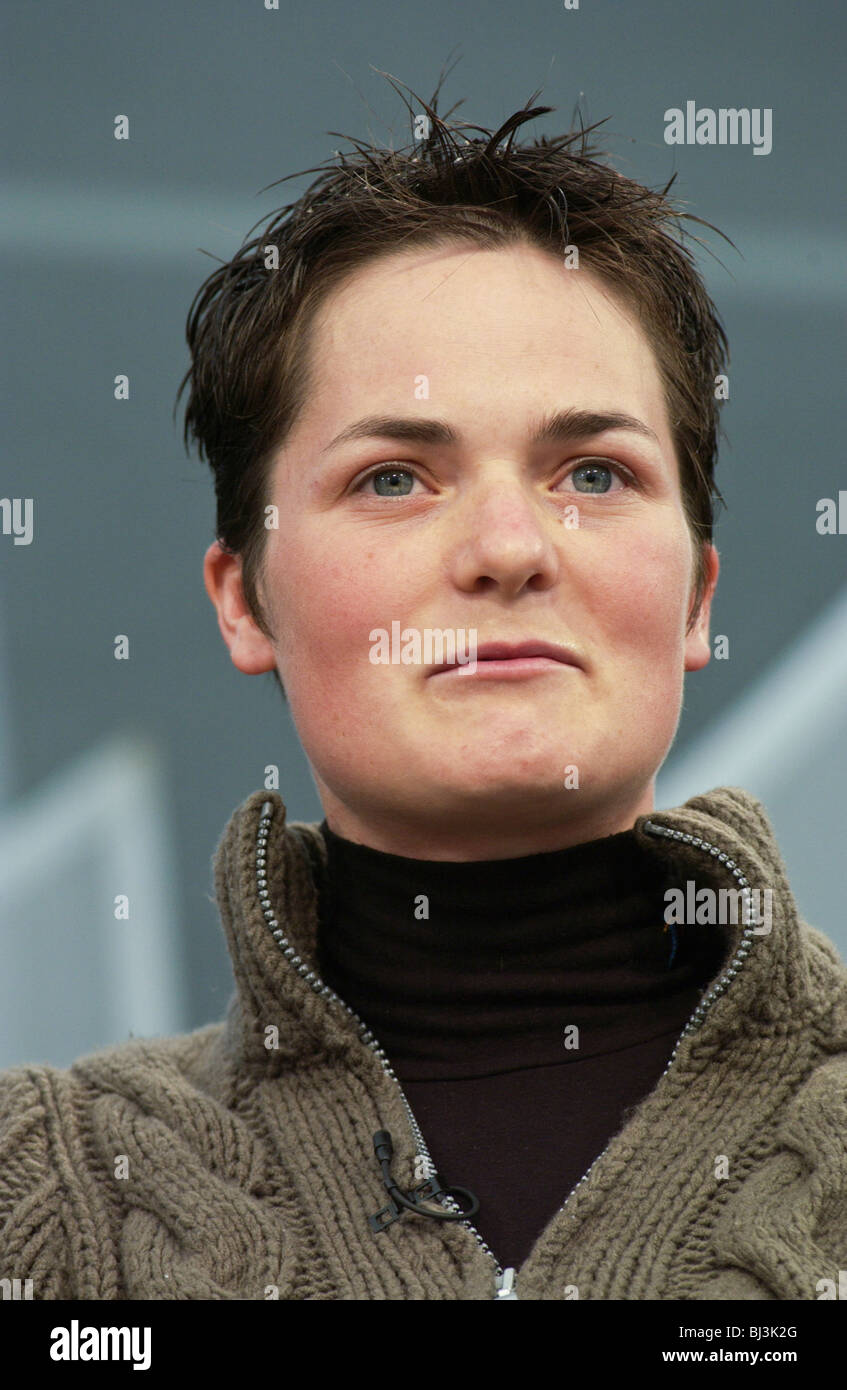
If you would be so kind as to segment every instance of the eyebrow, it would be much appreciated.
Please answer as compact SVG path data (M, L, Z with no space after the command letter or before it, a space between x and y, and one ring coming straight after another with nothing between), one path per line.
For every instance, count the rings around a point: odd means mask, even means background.
M633 431L659 445L658 435L641 420L622 412L598 412L569 408L543 416L533 428L530 442L534 445L551 442L568 443L580 438L586 438L611 430ZM423 417L395 417L384 415L372 415L356 421L338 434L321 452L327 453L352 440L380 437L432 445L453 446L463 444L463 436L445 421Z

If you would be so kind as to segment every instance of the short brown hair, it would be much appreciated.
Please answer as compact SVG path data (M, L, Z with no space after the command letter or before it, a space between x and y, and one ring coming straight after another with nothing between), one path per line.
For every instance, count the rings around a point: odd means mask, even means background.
M241 556L245 599L261 631L273 637L257 591L267 536L264 521L271 458L284 442L309 396L309 345L316 311L341 281L381 253L464 240L489 250L524 242L563 256L566 246L577 246L580 261L621 296L636 316L657 356L680 473L682 496L695 551L695 593L688 627L696 620L705 587L703 545L713 538L713 498L724 501L714 482L719 425L716 379L730 361L726 334L686 246L673 234L685 219L719 230L670 204L666 196L676 176L655 193L598 161L606 153L590 146L588 137L604 120L557 137L515 145L514 133L526 122L556 108L532 105L538 91L495 132L438 117L437 104L442 78L429 104L407 89L423 109L423 117L404 97L412 123L412 142L405 150L381 149L352 139L356 153L335 151L339 161L296 173L321 173L298 200L273 213L261 232L210 275L195 295L185 328L192 361L176 396L191 382L184 423L185 449L193 438L214 472L217 507L216 538L227 551Z

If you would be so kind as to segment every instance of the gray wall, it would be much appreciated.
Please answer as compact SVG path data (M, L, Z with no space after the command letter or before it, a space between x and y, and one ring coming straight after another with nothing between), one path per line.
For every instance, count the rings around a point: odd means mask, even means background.
M815 502L847 487L840 415L844 396L844 10L838 0L714 0L711 4L582 0L577 11L533 0L518 6L397 3L327 4L162 0L7 5L3 45L15 58L5 85L7 214L0 236L8 299L3 337L5 417L0 495L35 498L35 540L23 547L0 535L0 790L7 834L41 812L54 783L98 748L147 748L167 845L150 848L150 865L165 887L156 918L182 965L172 1022L182 1030L220 1016L232 983L211 889L210 858L229 813L277 762L292 819L321 816L307 765L270 676L249 680L231 666L201 581L202 554L213 534L213 492L206 466L185 456L170 412L187 360L182 333L188 305L213 264L198 248L228 259L256 219L302 192L308 177L259 193L271 181L324 160L343 143L331 130L403 144L410 135L405 107L375 67L392 73L428 98L450 53L459 59L442 92L441 111L465 98L454 118L494 127L542 86L539 102L558 108L522 132L555 134L568 125L578 98L586 122L608 116L606 143L621 171L657 187L677 171L675 194L732 238L742 255L710 237L723 267L705 256L702 268L728 328L733 357L719 482L729 505L716 535L723 565L712 630L729 635L732 657L689 677L678 754L719 726L778 659L808 634L847 579L847 538L815 533ZM94 960L87 875L66 873L45 855L8 893L2 947L22 1018L42 1007L30 942L41 940L47 972L54 942L69 932ZM665 145L663 112L690 99L701 105L773 109L773 149ZM821 896L804 884L802 908L836 938L841 932L842 862L827 855ZM822 779L812 814L842 829L846 796L841 772ZM18 1035L0 1040L0 1065L18 1061L32 1046ZM41 1055L63 1062L62 1031L43 1025ZM121 1034L105 1015L91 1026L91 1046ZM132 661L112 660L113 634L131 634ZM116 372L131 376L130 401L112 399ZM64 940L55 957L66 981L75 957ZM112 138L117 113L131 118L131 141ZM100 793L88 782L86 815L97 822ZM96 978L81 967L75 986L96 994ZM40 880L58 879L41 898Z

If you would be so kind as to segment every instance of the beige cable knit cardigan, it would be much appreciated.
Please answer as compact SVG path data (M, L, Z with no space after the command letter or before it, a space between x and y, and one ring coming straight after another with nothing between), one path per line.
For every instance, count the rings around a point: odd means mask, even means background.
M237 985L226 1019L183 1036L130 1041L93 1053L66 1069L31 1064L0 1072L0 1278L31 1280L34 1299L488 1300L504 1285L496 1258L469 1227L408 1212L376 1235L367 1219L389 1203L372 1145L375 1131L389 1129L394 1143L393 1175L405 1192L422 1180L405 1100L366 1030L314 975L318 893L325 852L317 825L288 825L280 796L259 790L233 812L215 855L215 886ZM773 916L769 935L728 926L725 964L680 1040L668 1069L543 1230L514 1283L518 1299L784 1300L829 1297L847 1263L847 972L829 938L799 920L770 824L760 803L743 790L723 787L637 821L637 836L699 886L772 888Z

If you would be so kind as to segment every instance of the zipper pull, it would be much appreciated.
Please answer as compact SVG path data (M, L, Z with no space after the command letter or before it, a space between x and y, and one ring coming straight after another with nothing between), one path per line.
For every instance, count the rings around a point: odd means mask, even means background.
M496 1276L495 1283L496 1292L494 1298L501 1299L505 1299L518 1300L518 1296L515 1290L515 1285L516 1271L514 1267L508 1267L501 1274Z

